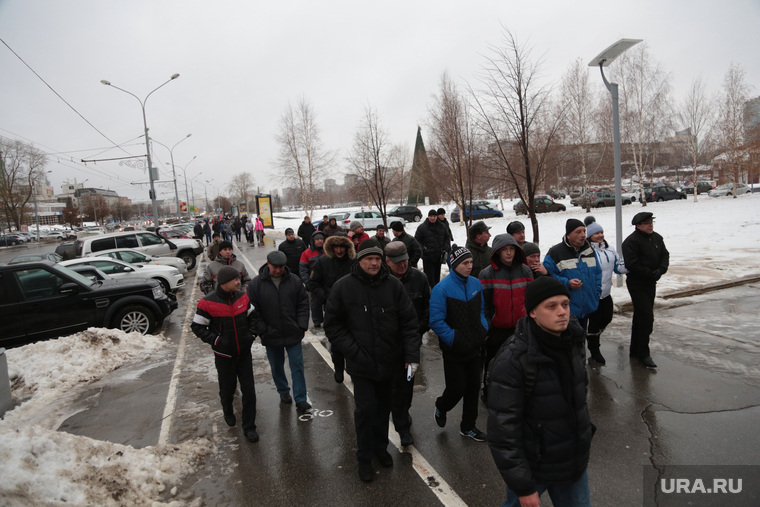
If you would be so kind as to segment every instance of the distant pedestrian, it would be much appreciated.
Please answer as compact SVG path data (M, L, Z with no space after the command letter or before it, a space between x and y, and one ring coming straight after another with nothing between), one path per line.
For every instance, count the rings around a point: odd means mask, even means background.
M468 231L468 237L465 245L473 256L473 264L472 275L478 277L481 271L491 265L491 260L492 248L487 244L491 237L490 228L482 221L478 221L471 225Z
M514 221L508 224L506 232L513 236L513 237L521 248L526 241L525 225L518 221Z
M294 274L300 278L300 259L302 254L307 248L305 244L301 239L296 237L292 228L285 228L286 241L279 243L278 250L286 254L287 259L287 263L290 273Z
M437 209L437 217L438 221L445 227L447 231L446 244L446 248L447 256L451 249L451 244L454 240L452 231L451 230L450 223L446 217L446 210L442 207Z
M422 256L422 251L421 247L414 237L405 232L405 227L402 221L396 221L391 224L391 228L394 238L392 241L400 241L405 244L409 258L410 267L418 268L418 263Z
M654 316L653 311L657 281L667 272L669 265L669 253L665 246L662 236L655 232L653 228L654 215L649 212L640 212L633 217L632 224L636 229L625 239L621 247L627 272L626 283L633 305L634 311L632 322L631 341L629 352L630 357L638 359L642 365L651 368L657 367L651 357L649 346L649 342L653 327Z
M310 246L302 253L299 264L299 276L303 284L309 289L309 283L313 267L318 257L323 254L323 246L325 239L325 234L320 231L316 231L312 234ZM323 307L324 301L310 294L312 320L316 328L320 328L323 321Z
M305 244L309 243L311 236L316 229L314 225L312 224L310 215L306 215L303 220L302 224L298 228L297 234Z
M391 239L387 235L387 229L383 224L378 225L376 230L376 234L369 239L375 239L381 246L384 249L386 245L390 243Z
M214 353L219 386L219 393L225 421L229 426L235 426L237 422L233 406L234 395L239 381L242 395L242 428L246 439L250 442L256 442L260 439L255 426L256 408L256 398L251 350L254 339L251 329L251 322L254 317L255 309L245 292L238 290L240 286L239 272L231 267L223 267L218 274L216 290L207 295L198 302L190 330L203 341L211 345Z
M219 253L219 246L222 241L219 232L213 232L213 240L211 244L207 247L206 252L207 256L210 261L214 261L217 257Z
M339 226L335 217L331 217L328 219L328 223L322 230L327 238L333 235L338 232L345 232L344 227Z
M318 224L317 230L322 231L324 231L324 228L327 227L328 223L329 223L329 219L328 215L323 215L322 221Z
M203 231L205 238L206 246L208 246L212 241L212 231L208 221L207 219L204 223L203 227Z
M448 231L442 223L438 222L436 209L430 209L428 215L428 219L418 226L414 236L422 249L423 270L432 288L440 281L441 264L445 261L448 243L447 238Z
M203 293L207 294L216 289L218 282L217 277L223 267L233 267L238 273L243 289L251 279L243 263L239 261L233 251L233 245L229 242L224 241L219 244L219 253L214 261L209 263L207 266L200 284L200 288Z
M358 249L362 242L370 238L364 230L364 227L362 223L356 220L351 222L349 226L349 230L347 233L348 238L353 242L355 249Z
M254 232L256 240L258 246L264 246L264 226L263 222L258 214L255 218L254 227Z

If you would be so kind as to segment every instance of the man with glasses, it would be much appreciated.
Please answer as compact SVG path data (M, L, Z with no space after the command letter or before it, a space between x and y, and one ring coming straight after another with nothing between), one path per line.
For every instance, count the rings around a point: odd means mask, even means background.
M629 356L638 360L644 366L650 368L658 367L651 358L649 347L649 339L653 329L653 308L656 291L656 283L669 267L669 253L665 246L663 238L653 230L653 214L649 212L640 212L634 216L631 223L635 226L635 231L625 239L622 245L622 251L627 272L626 283L634 309Z

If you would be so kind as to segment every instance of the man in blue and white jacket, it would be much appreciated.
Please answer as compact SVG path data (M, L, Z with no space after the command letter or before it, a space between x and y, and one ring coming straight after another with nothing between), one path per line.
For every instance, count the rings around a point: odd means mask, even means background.
M446 413L463 400L462 420L460 424L460 434L481 442L486 440L486 435L475 426L478 412L478 397L483 366L481 349L485 341L488 325L485 316L481 282L477 278L470 276L473 264L472 253L466 248L452 245L452 251L448 258L450 273L440 282L433 287L429 307L431 328L438 336L444 364L445 389L442 395L436 399L435 419L440 428L446 425Z
M581 220L571 218L566 221L566 233L561 242L551 247L545 257L543 263L550 275L564 284L570 291L570 306L571 314L577 318L585 330L587 317L597 309L601 293L602 272L593 249L586 238L586 226Z

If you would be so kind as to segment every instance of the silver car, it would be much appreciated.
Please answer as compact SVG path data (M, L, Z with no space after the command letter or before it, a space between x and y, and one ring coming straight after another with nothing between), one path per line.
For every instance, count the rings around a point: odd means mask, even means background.
M87 256L100 257L105 257L120 260L131 264L148 265L157 265L170 266L178 269L184 276L188 271L187 265L182 259L175 257L155 257L137 250L126 248L121 248L117 249L111 249L88 254Z
M111 277L112 278L133 278L154 279L160 282L163 288L166 293L175 292L185 284L183 275L175 268L168 266L129 264L119 260L102 257L85 257L81 258L62 261L58 264L68 267L80 265L87 265L95 267Z
M708 192L708 196L715 197L733 195L733 183L727 183L716 188ZM739 183L736 190L736 195L740 195L752 192L749 186L743 183Z
M338 225L347 230L351 222L356 221L361 222L365 230L374 229L383 224L382 214L377 211L343 211L330 214L328 218L335 218ZM387 216L387 222L388 228L394 222L399 222L404 224L404 218Z

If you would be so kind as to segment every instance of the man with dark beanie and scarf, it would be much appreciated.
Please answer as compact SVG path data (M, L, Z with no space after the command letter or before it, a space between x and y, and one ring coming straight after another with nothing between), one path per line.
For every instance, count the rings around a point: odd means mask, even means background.
M236 420L233 407L233 399L239 380L242 396L242 428L246 439L253 443L259 440L255 425L256 407L256 399L251 351L254 338L251 330L253 321L256 317L256 312L246 293L240 290L240 272L232 266L223 266L216 276L216 289L199 301L191 326L193 333L206 343L212 346L218 378L220 396L225 422L230 426L236 426Z
M484 303L481 284L475 276L470 276L473 264L472 253L466 248L454 245L448 259L450 273L432 289L429 308L431 328L438 336L443 358L445 386L444 393L435 401L435 420L439 427L444 428L447 420L447 413L463 400L462 417L460 425L460 434L481 442L485 441L486 435L476 427L478 408L478 393L480 389L482 369L482 360L481 349L485 341L488 327L484 312Z
M488 399L488 444L497 467L507 487L506 507L539 507L541 494L547 490L554 505L581 507L591 505L587 470L594 427L590 421L586 400L587 378L585 363L584 331L570 311L570 292L562 283L551 277L541 277L528 284L525 297L526 315L519 320L514 335L500 351L491 366Z
M383 259L383 250L377 241L370 239L362 242L356 255L357 261L352 265L350 274L337 280L333 286L326 307L324 329L329 342L346 358L346 371L353 379L355 408L354 414L357 443L358 475L362 481L369 482L374 479L373 456L384 468L393 467L393 458L387 450L388 442L389 418L391 412L393 379L403 368L413 377L419 364L421 339L418 330L417 316L411 300L400 281L391 274Z

